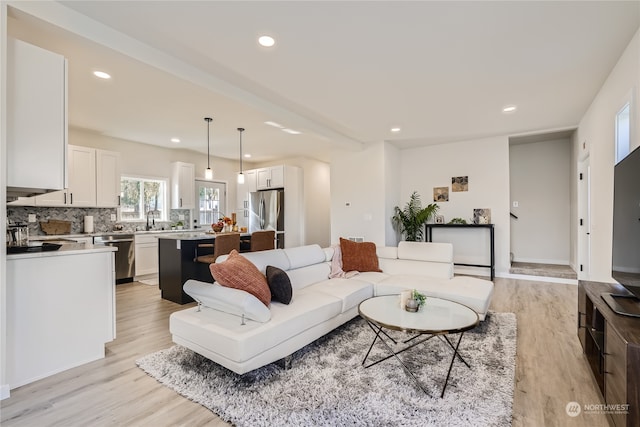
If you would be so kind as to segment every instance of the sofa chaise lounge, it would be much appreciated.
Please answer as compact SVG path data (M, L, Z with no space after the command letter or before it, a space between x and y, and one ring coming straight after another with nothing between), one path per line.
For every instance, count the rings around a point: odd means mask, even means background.
M401 242L397 247L377 247L376 252L381 272L363 272L349 278L329 278L334 249L314 245L242 254L264 274L268 265L284 270L291 283L293 297L289 305L273 301L268 307L247 292L189 279L183 288L199 305L174 313L170 316L170 331L174 342L190 349L237 373L242 374L285 358L358 315L358 305L367 298L380 295L399 294L404 290L416 289L428 296L448 299L468 306L477 312L481 320L485 318L493 292L493 282L473 277L453 275L453 249L450 243ZM217 258L216 263L224 262L227 256Z

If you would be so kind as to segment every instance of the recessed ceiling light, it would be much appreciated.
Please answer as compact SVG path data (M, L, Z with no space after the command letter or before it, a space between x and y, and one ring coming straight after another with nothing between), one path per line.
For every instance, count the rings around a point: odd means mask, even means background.
M266 47L270 47L274 46L275 42L274 38L270 36L265 35L258 37L258 41L261 46Z
M392 132L396 133L401 131L401 128L397 127L394 127L390 129L391 131Z
M243 157L247 158L251 158L251 154L247 153L243 155L245 156Z
M175 143L179 143L182 141L178 138L171 138L171 142Z
M505 106L502 110L503 113L510 113L516 111L517 107L518 106L512 105L507 105L509 106Z
M296 135L301 133L300 131L292 130L294 129L283 128L282 131L287 133Z
M112 76L107 73L102 71L95 71L93 72L94 76L95 76L102 79L110 79L111 77Z
M278 123L271 121L265 121L264 124L281 129L285 127L283 126Z

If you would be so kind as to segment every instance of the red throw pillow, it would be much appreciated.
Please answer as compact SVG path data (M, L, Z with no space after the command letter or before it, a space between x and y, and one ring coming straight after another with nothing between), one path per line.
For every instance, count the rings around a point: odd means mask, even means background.
M271 292L265 276L258 270L256 266L240 254L234 249L223 263L214 263L210 264L210 270L213 277L220 285L245 291L255 296L268 307L271 300Z
M368 272L370 271L379 272L383 271L379 268L378 258L376 252L376 245L372 242L354 242L346 239L340 238L340 245L342 256L342 269L346 272L351 271Z

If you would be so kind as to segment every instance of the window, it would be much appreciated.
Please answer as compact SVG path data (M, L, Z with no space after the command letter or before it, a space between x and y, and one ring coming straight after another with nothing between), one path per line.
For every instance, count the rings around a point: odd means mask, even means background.
M151 219L166 221L168 216L166 192L166 180L129 177L122 176L121 181L121 219L124 221L139 221L146 220L147 216Z
M624 159L630 152L630 139L631 134L630 117L631 104L628 101L618 113L617 112L615 127L616 163L617 163Z
M196 180L196 195L198 210L198 220L201 227L206 227L217 221L224 216L231 216L225 211L226 183L218 182Z

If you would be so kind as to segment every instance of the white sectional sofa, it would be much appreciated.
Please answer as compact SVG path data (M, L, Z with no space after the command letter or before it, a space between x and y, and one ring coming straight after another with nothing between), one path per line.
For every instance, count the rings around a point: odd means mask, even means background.
M242 254L264 273L268 265L278 267L287 273L293 289L293 297L289 305L272 302L268 308L245 292L193 280L186 281L184 288L201 305L171 314L170 331L174 342L190 349L237 373L242 374L286 357L358 315L358 304L368 298L379 295L398 294L403 290L416 289L428 296L449 299L471 307L484 319L493 293L493 283L487 280L464 276L453 276L453 250L451 245L444 243L400 242L399 247L378 247L377 252L379 265L383 272L363 272L349 278L329 278L334 250L314 245ZM233 293L233 297L220 304L219 297L223 293ZM216 262L224 262L225 257L219 257Z

